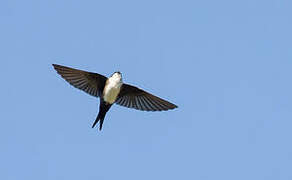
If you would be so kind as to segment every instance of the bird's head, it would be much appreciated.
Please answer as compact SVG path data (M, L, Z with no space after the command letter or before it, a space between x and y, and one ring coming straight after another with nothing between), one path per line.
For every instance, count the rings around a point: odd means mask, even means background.
M111 76L111 79L118 81L122 81L122 74L118 71L114 72Z

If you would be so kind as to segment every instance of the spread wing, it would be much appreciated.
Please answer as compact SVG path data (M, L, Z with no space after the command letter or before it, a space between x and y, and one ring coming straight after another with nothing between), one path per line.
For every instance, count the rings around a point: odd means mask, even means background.
M59 74L68 82L74 87L84 91L89 94L96 97L99 97L101 93L107 79L105 76L96 73L88 72L67 67L55 64L53 64L54 69L56 70L58 74Z
M160 111L172 109L177 108L177 106L176 105L169 102L151 94L134 86L129 85L127 84L123 84L119 95L116 101L117 104L130 108L133 108L138 110L147 111Z

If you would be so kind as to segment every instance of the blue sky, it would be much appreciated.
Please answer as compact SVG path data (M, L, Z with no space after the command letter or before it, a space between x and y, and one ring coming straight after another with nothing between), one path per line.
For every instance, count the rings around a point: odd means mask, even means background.
M1 65L0 78L2 85L1 91L0 162L0 179L12 180L23 179L99 179L103 180L124 179L164 179L241 180L252 179L257 180L292 179L292 147L291 142L292 110L292 87L291 83L292 71L292 47L291 0L256 0L234 1L229 0L187 1L151 1L116 1L73 1L63 0L37 1L0 1L0 52ZM51 63L59 64L100 73L108 76L118 69L123 73L124 82L130 83L177 104L179 108L173 111L150 113L125 108L117 105L113 106L107 115L101 132L90 128L98 112L99 100L84 93L67 84L52 68Z

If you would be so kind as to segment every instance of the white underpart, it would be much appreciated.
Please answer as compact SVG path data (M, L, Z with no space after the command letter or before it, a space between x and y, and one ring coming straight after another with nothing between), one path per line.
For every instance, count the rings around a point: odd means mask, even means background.
M103 97L106 102L112 104L114 103L120 91L120 89L122 85L122 79L120 74L119 73L115 73L109 78L108 79L106 85L103 92Z

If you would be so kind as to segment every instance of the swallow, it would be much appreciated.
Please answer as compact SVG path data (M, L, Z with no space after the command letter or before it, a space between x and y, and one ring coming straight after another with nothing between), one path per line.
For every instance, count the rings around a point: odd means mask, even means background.
M80 70L55 64L52 64L57 73L70 84L75 87L95 97L99 97L100 99L99 112L92 126L93 129L97 123L100 122L99 130L101 130L103 125L104 119L106 114L114 103L126 107L144 111L164 111L172 109L179 107L178 106L165 100L160 98L134 86L127 84L123 83L122 79L122 75L119 71L115 72L108 78L102 75L97 73Z

